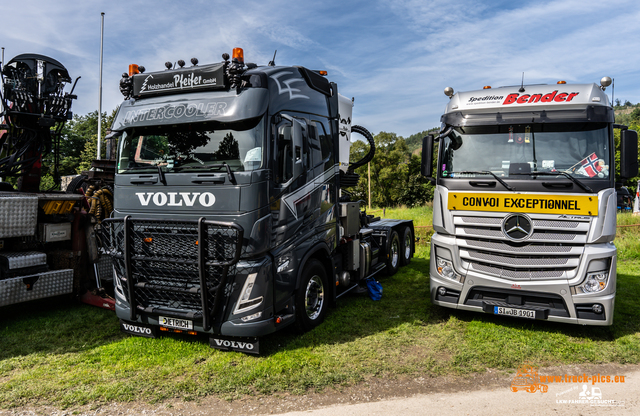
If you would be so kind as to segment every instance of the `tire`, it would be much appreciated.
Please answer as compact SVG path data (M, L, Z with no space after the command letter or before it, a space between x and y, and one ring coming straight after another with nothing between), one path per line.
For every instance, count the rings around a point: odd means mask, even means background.
M316 259L311 259L306 264L303 271L299 288L296 294L296 327L301 332L309 331L322 323L326 315L329 303L329 287L325 269L322 263Z
M389 236L388 245L386 264L386 272L388 276L393 276L398 270L400 266L401 257L400 252L400 240L397 232L394 229Z
M413 243L413 234L411 228L407 226L404 229L401 234L400 249L400 265L405 266L409 264L411 260L413 253L412 247Z
M66 193L71 194L75 194L77 189L81 187L85 192L89 184L86 183L87 177L88 176L83 175L79 175L72 179L70 183L68 185L65 191Z

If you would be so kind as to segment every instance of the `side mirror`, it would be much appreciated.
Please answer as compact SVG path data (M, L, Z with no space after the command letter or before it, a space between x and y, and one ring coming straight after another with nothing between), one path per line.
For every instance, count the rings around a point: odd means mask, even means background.
M431 176L433 171L433 157L434 139L434 135L429 135L423 138L422 151L421 173L428 179L434 184L436 179Z
M621 130L620 151L620 177L624 179L632 178L638 175L638 135L636 131L632 130Z
M295 118L294 117L292 125L293 153L293 177L296 178L303 173L305 166L304 167L303 148L303 127L306 127L306 123L302 120Z

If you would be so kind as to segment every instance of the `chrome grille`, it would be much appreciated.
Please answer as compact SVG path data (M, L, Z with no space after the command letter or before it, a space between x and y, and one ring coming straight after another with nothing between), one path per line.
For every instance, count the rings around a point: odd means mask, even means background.
M570 278L575 276L587 237L591 220L559 219L538 218L534 215L530 215L535 230L527 241L515 243L507 239L501 229L505 215L486 214L477 216L469 215L454 216L455 231L461 259L468 265L469 270L513 280L552 279Z
M497 262L511 266L525 266L529 267L534 266L565 266L569 263L570 259L561 257L554 258L552 257L506 257L502 255L491 254L473 251L468 253L469 257L478 260L488 262Z
M521 271L489 266L478 263L471 263L471 268L478 271L502 277L521 280L539 279L560 278L564 277L564 271L562 270L537 271L527 270Z

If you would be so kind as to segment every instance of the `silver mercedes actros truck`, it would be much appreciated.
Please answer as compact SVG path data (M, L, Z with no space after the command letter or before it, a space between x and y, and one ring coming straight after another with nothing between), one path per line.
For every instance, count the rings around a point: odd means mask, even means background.
M433 216L434 233L431 244L430 288L432 302L439 306L514 317L589 325L612 325L616 289L616 249L613 243L616 231L615 153L614 128L621 128L620 153L620 178L636 177L638 170L637 133L614 123L614 112L604 91L612 79L604 77L600 86L593 84L524 85L455 93L448 87L444 92L450 99L442 119L442 130L437 138L426 137L423 144L423 174L436 183ZM433 178L433 142L438 142L436 172Z
M116 310L123 331L134 335L155 336L162 331L194 334L208 333L212 348L258 353L260 337L295 323L300 330L308 330L321 323L334 299L357 288L364 280L385 269L390 274L409 262L414 252L414 231L412 221L380 220L360 212L358 201L351 201L345 188L358 183L353 170L368 160L349 164L352 101L338 94L337 85L327 80L325 72L296 67L245 65L242 49L236 48L231 59L224 53L222 63L200 66L194 57L191 66L166 64L167 70L145 74L143 68L131 64L129 74L124 74L119 87L126 98L120 107L110 133L119 137L113 219L103 221L102 250L114 259ZM367 159L373 158L373 138L365 129L352 126L372 143Z

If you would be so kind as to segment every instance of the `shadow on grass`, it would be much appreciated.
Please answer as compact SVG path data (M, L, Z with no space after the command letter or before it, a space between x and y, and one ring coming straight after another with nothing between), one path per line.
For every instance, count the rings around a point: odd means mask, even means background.
M514 331L541 331L561 334L571 337L596 341L614 341L625 336L640 332L640 323L637 319L635 300L640 298L640 282L637 275L619 274L614 323L612 327L581 326L542 321L532 321L450 309L436 306L431 303L429 293L429 259L415 258L392 277L381 276L377 278L384 287L382 300L373 302L368 296L349 295L338 300L337 307L330 309L324 324L305 334L299 334L290 327L260 339L261 356L266 357L283 351L325 345L349 343L361 338L392 330L405 325L426 327L446 323L453 317L465 323L474 322L493 323ZM37 353L65 353L83 351L123 339L129 336L120 332L117 318L113 312L78 303L64 297L0 308L0 359ZM170 336L174 338L199 343L208 343L208 337Z
M617 275L618 284L613 326L608 327L602 326L587 326L544 321L531 321L522 319L497 316L480 312L473 312L450 309L431 304L429 293L429 259L414 258L410 264L402 269L394 277L384 277L379 279L384 288L383 299L378 302L373 302L367 297L350 297L346 299L340 299L336 308L330 310L326 320L322 325L310 332L301 336L291 331L274 334L261 340L261 348L265 356L281 351L312 347L322 344L347 343L401 326L405 324L427 326L441 324L448 321L453 317L467 324L471 322L494 323L512 332L530 331L551 334L559 334L582 341L609 342L640 332L640 322L637 318L636 300L640 298L640 280L636 275L621 273Z
M114 312L80 303L66 296L34 301L0 308L0 360L16 356L21 356L40 353L65 353L83 351L121 339L126 335L120 333L118 321Z
M329 345L353 342L358 339L394 329L404 325L426 326L445 322L448 317L448 312L431 304L429 294L429 260L421 258L414 258L409 265L402 268L393 276L377 276L384 289L381 301L373 301L366 295L348 295L337 300L337 307L330 309L323 324L311 331L302 335L289 328L261 339L261 347L262 355L268 356L283 350L294 350L300 348L307 348L325 344Z

